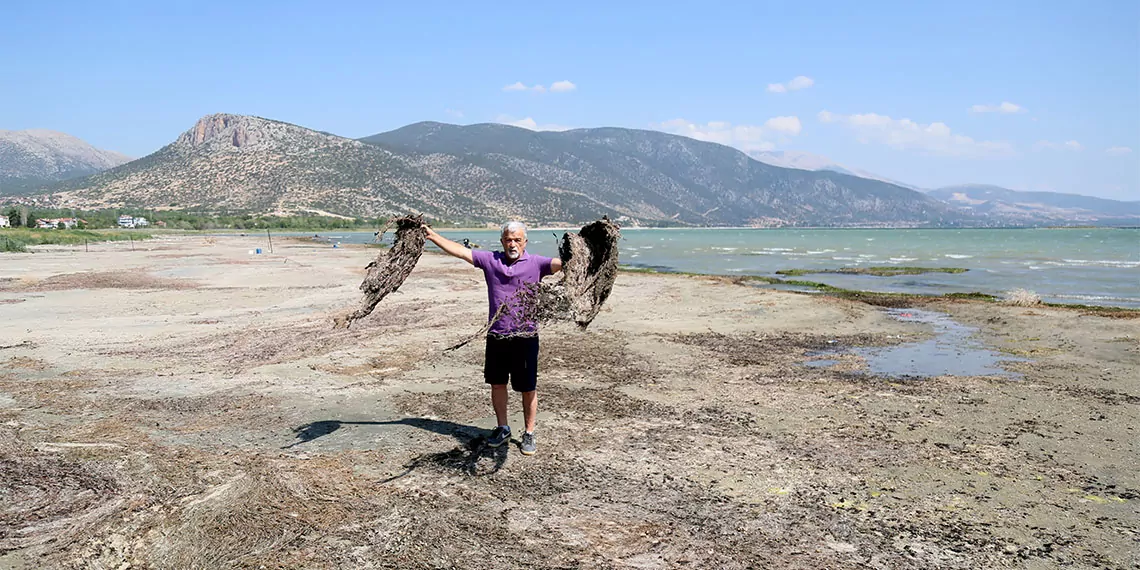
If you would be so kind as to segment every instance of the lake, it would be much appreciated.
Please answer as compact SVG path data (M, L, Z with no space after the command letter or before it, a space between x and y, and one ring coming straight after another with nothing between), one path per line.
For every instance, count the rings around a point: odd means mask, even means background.
M1031 289L1052 302L1140 307L1140 229L658 229L623 228L619 259L624 266L723 275L773 276L780 269L835 269L847 267L893 266L958 267L969 269L959 274L933 273L888 277L857 275L813 274L798 278L846 288L875 291L932 294L975 291L999 295L1015 288ZM528 250L546 256L556 256L562 231L531 229ZM440 230L442 235L460 242L464 237L484 248L499 248L497 230ZM331 232L321 235L344 243L372 243L373 232Z

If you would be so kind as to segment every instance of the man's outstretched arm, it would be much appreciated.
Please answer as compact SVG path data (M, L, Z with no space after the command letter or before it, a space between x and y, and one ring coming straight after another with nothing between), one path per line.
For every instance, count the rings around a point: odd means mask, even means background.
M474 265L472 250L465 247L440 235L427 225L423 226L426 231L426 238L448 254L458 258L462 259L470 264Z
M562 268L562 261L559 257L554 257L551 262L551 274L558 273Z

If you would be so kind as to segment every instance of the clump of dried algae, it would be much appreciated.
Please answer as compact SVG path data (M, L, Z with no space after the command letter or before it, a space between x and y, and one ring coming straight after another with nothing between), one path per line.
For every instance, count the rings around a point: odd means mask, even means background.
M335 317L337 328L346 328L356 321L369 315L383 298L400 287L414 268L423 252L426 238L426 231L423 227L422 215L398 218L394 222L397 228L393 246L387 251L382 253L366 267L366 275L359 288L364 292L359 308L349 313Z

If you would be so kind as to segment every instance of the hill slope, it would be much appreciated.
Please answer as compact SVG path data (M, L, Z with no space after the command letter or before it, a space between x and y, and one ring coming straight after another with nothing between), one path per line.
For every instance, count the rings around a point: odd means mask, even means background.
M1048 192L1036 192L1016 191L989 185L961 185L930 190L928 195L977 214L1014 223L1078 223L1082 222L1133 223L1140 220L1140 202L1127 202L1079 195Z
M483 205L434 186L425 176L411 169L401 157L374 146L277 121L247 116L219 114L204 117L170 144L151 155L93 176L64 183L53 188L59 200L90 207L110 207L126 205L222 210L293 210L318 209L349 215L375 215L418 210L440 218L464 214L489 215Z
M955 224L969 217L922 194L894 185L828 171L811 171L783 168L761 163L730 147L658 132L615 128L582 129L560 132L536 132L494 123L464 126L427 122L360 139L395 152L420 156L419 160L437 164L431 175L442 184L458 182L450 177L454 171L479 171L481 187L493 188L518 203L550 202L551 207L573 205L572 213L610 213L645 221L671 220L696 225L897 225Z
M775 166L808 170L826 170L880 181L911 189L918 189L917 187L884 177L875 174L864 170L846 167L824 156L800 151L755 151L747 153L749 156L761 162Z
M116 152L98 149L82 140L67 134L48 130L0 131L0 191L9 194L17 193L43 184L87 175L114 167L130 161L129 157Z

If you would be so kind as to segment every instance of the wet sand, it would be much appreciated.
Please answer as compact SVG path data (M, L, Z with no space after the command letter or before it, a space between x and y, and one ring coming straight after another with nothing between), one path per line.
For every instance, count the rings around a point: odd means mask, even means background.
M538 455L524 458L515 445L489 450L480 439L494 423L482 377L479 343L445 354L442 349L476 331L487 315L481 274L457 260L427 253L402 288L349 330L334 329L331 316L357 304L364 267L376 250L298 242L276 243L272 256L247 253L266 244L247 238L170 237L138 244L101 244L90 253L56 246L0 259L0 568L1057 568L1133 568L1140 560L1140 319L1110 318L1067 310L942 301L915 308L947 314L978 348L1020 358L985 376L890 377L868 371L867 354L938 339L938 328L858 302L744 286L719 278L622 273L606 308L586 333L561 325L544 329L540 359ZM512 424L521 425L517 398L512 398Z

